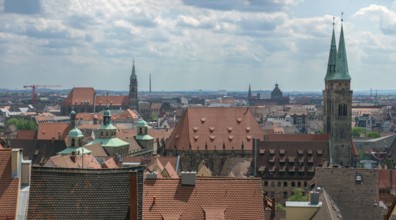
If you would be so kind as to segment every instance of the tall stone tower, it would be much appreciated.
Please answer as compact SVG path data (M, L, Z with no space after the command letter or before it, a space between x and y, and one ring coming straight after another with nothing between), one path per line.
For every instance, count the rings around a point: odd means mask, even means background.
M135 72L135 64L133 59L133 63L132 72L130 77L129 94L129 108L135 110L139 110L138 107L138 87L137 76Z
M352 104L352 91L350 88L351 78L349 74L343 29L342 23L338 49L337 52L334 30L334 21L331 44L327 70L325 78L325 89L323 90L324 110L324 133L329 134L331 143L330 144L330 159L333 164L337 164L343 166L353 166L352 151L351 122L352 120L351 110Z

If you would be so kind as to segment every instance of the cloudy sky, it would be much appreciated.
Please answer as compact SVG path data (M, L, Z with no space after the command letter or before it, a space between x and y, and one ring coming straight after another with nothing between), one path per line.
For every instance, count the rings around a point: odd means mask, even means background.
M340 13L344 11L344 28L350 73L354 90L383 89L395 89L396 75L396 1L338 0L153 0L0 0L0 88L19 89L25 84L38 84L61 85L64 89L76 86L91 86L98 89L127 90L133 56L135 60L140 90L148 90L149 73L152 73L152 83L154 91L193 90L247 90L249 82L253 89L272 89L277 81L282 89L289 91L322 91L330 45L333 15L336 19L337 44L340 27Z

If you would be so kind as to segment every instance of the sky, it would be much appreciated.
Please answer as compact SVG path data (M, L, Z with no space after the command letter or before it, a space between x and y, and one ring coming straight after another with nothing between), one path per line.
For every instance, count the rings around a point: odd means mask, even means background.
M152 75L152 91L216 90L247 91L250 83L253 90L272 90L277 82L283 91L319 91L323 89L334 18L337 45L341 26L341 12L344 12L343 22L349 68L353 90L394 89L396 78L396 1L339 0L152 0L0 0L0 88L20 89L25 85L62 85L61 90L76 87L88 87L118 91L127 91L134 58L140 91L149 90L149 74Z

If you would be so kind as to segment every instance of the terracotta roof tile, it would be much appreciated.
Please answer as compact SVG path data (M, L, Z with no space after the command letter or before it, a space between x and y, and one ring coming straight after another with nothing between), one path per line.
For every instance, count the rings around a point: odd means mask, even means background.
M74 87L71 91L68 96L65 100L64 103L70 105L79 105L83 102L87 102L90 105L92 105L94 100L95 93L95 89L91 87L88 88L84 87Z
M329 139L329 135L325 134L268 134L264 136L264 140L269 141L283 141L285 142L290 141L294 142L295 141L328 141Z
M17 132L16 139L23 140L34 140L36 137L36 131L34 130L18 130Z
M15 219L17 202L18 198L19 184L19 178L11 178L11 149L0 149L0 219Z
M51 139L59 140L63 140L65 139L70 128L70 125L65 123L42 123L38 125L38 129L37 138L39 140L53 140Z
M379 189L392 189L396 188L396 170L380 169L378 171L379 185Z
M105 106L107 104L111 106L127 106L129 102L128 100L128 96L96 96L96 105L103 105Z
M92 155L96 157L103 157L108 156L104 149L103 148L101 144L102 143L98 143L90 145L86 145L83 147L91 151Z
M204 150L207 146L207 150L232 150L230 149L240 150L243 143L244 149L248 151L252 149L252 139L263 139L264 133L248 108L240 107L232 107L228 108L220 107L189 107L183 114L181 119L167 141L166 142L166 148L169 150L173 150L176 145L177 150L188 149L190 145L192 150Z
M72 161L71 156L72 155L57 155L49 158L45 165L43 166L50 167L73 168L81 168L96 169L100 169L102 168L100 164L98 162L93 155L89 154L89 155L85 154L84 157L78 156L75 157L75 162Z
M144 183L143 208L143 219L158 219L171 217L172 218L187 219L207 219L212 216L221 217L220 219L264 219L264 214L263 195L261 183L261 179L255 178L244 179L240 178L202 178L196 177L196 186L183 186L180 179L164 179L150 180L146 179Z
M113 157L111 157L106 160L105 161L102 166L104 168L112 169L119 168L119 167L115 161Z

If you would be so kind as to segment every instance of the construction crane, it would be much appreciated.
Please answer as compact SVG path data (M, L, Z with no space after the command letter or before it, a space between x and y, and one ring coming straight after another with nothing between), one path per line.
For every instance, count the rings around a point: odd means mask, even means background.
M62 87L59 85L24 85L23 88L32 88L32 104L35 104L36 98L36 88L47 88L58 87Z

